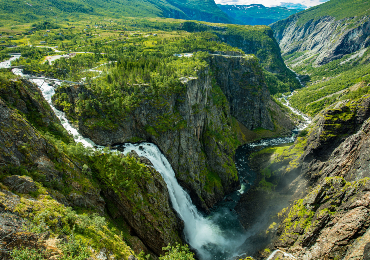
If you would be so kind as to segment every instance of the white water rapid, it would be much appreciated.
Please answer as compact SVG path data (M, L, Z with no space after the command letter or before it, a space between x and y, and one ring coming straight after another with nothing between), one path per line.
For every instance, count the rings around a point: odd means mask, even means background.
M0 68L10 68L11 66L11 62L20 58L22 56L20 55L13 55L10 59L2 62L0 62Z
M246 237L245 232L238 220L236 214L227 209L222 209L218 212L206 217L200 214L192 202L189 195L182 188L178 183L173 170L168 161L156 145L149 143L132 144L126 143L121 146L126 148L123 153L125 154L133 150L136 151L139 156L143 156L149 159L152 163L154 167L162 176L167 185L172 205L184 222L184 229L185 237L190 246L197 251L198 256L202 260L213 260L230 259L239 253L235 250L245 241ZM40 89L44 97L50 105L66 130L73 135L76 142L82 143L86 147L103 148L97 145L89 139L83 137L68 121L64 113L56 109L51 102L51 98L55 94L54 87L47 83L51 80L55 81L55 85L60 85L61 81L41 77L36 79L30 79L30 81L36 84ZM21 77L27 77L21 69L13 69L12 72ZM4 63L3 68L10 68L10 62Z
M310 118L305 115L305 114L298 110L294 108L290 105L289 99L294 93L293 91L289 96L283 95L279 100L283 102L283 104L287 107L295 114L301 116L304 120L297 128L298 131L304 130L308 125L312 122Z

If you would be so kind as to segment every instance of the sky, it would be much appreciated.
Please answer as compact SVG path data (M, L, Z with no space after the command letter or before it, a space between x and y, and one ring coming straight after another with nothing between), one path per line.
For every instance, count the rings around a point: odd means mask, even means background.
M218 4L229 4L244 5L257 4L261 4L267 7L279 6L285 3L294 4L299 4L303 5L307 7L311 7L322 3L327 1L329 0L216 0L214 1Z

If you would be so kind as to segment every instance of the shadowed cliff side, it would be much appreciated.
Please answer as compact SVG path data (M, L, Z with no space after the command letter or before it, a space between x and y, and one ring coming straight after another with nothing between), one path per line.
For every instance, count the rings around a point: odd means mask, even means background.
M369 103L370 98L367 96L355 101L341 102L335 104L317 115L306 132L302 133L293 145L268 148L252 154L254 167L260 171L265 181L275 185L275 189L269 191L272 196L285 196L285 200L296 200L292 204L278 212L278 208L269 218L269 223L265 225L266 233L258 235L255 239L272 239L273 244L263 246L268 248L260 251L259 258L267 256L275 247L292 254L298 259L362 259L368 239L370 223L368 219L370 206L368 192L369 188L370 166L367 158L370 142L368 137L370 108ZM278 254L272 259L291 259ZM246 195L242 201L255 196L255 192ZM242 214L249 209L239 207L238 211Z

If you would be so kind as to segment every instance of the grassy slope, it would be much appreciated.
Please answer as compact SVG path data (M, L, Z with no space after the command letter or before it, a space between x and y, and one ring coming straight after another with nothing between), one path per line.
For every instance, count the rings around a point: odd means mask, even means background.
M53 0L48 0L44 1L38 0L31 0L26 2L18 0L12 1L0 0L0 19L5 23L8 21L15 21L20 23L31 22L42 19L63 20L67 21L73 17L76 18L87 15L94 15L100 17L101 20L113 18L132 17L171 17L188 19L191 12L198 11L203 12L199 20L204 16L204 20L215 21L229 22L228 18L217 6L213 1L208 1L204 3L197 0L188 1L184 3L180 1L154 0L147 1L143 0L137 0L133 1L129 0L112 1L90 0L92 1L82 0L69 0L65 1ZM182 9L186 8L187 14Z
M315 68L307 64L295 68L299 74L309 74L311 82L304 88L299 90L291 99L291 104L311 116L315 115L322 109L339 100L358 98L360 96L369 92L370 74L369 75L370 67L370 50L367 50L363 55L363 56L344 63L343 62L353 55L347 55L339 60L333 61L325 65Z
M337 20L349 17L369 15L370 11L370 2L366 0L355 0L351 1L345 0L332 0L325 3L311 8L297 14L298 19L298 23L302 25L312 19L316 20L324 16L331 16L336 18Z

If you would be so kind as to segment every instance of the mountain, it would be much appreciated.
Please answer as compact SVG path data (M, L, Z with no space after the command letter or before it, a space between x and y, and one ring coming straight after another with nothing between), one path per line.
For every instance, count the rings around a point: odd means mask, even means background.
M21 1L18 0L9 2L5 0L0 0L0 11L1 9L0 19L4 21L11 20L21 23L27 22L31 22L42 19L57 19L61 20L80 17L81 16L92 15L99 19L103 17L117 18L126 17L162 17L182 19L190 19L204 21L215 22L230 23L230 19L216 5L213 0L202 1L198 0L118 0L108 1L94 0L90 1L80 0L49 0L43 1L39 0Z
M283 7L266 7L260 4L255 4L251 5L218 5L218 7L230 17L234 23L248 25L268 25L280 20L284 19L291 15L304 10L298 8L290 9Z
M313 116L325 107L337 101L368 93L367 85L369 80L368 71L369 67L370 25L369 13L370 9L370 3L364 0L354 1L333 0L294 15L286 19L273 24L272 29L281 49L283 57L290 68L297 72L307 87L301 90L291 98L292 104L304 112Z

